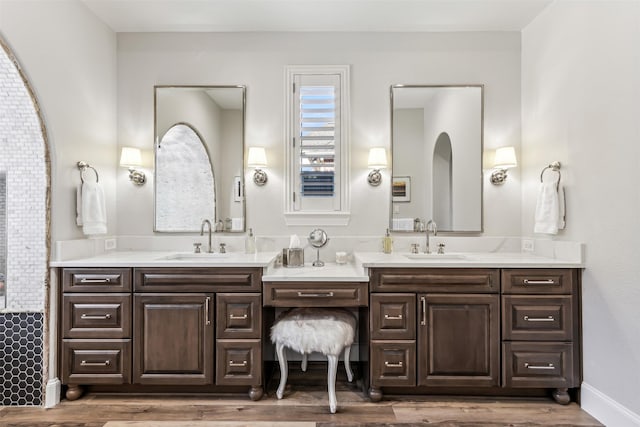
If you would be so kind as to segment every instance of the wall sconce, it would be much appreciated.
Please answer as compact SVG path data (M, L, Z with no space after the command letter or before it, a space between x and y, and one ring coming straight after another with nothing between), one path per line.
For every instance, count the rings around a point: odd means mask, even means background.
M500 185L504 183L507 177L507 169L518 166L514 147L510 146L506 147L498 148L495 153L493 171L490 178L491 183L495 185Z
M146 177L144 172L134 168L142 165L141 154L141 150L137 148L127 147L123 147L121 152L120 165L122 167L127 167L129 171L129 178L134 184L140 186L146 183Z
M379 186L382 180L382 176L380 170L387 167L387 161L386 152L385 148L381 147L374 148L370 148L368 160L368 167L373 169L368 175L368 183L372 186Z
M250 147L249 150L247 163L248 167L255 168L253 179L254 183L259 186L265 185L268 179L266 172L259 168L267 167L266 154L264 147Z

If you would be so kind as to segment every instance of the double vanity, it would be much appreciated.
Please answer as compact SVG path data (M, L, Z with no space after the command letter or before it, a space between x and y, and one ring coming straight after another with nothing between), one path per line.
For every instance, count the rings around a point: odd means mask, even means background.
M146 252L115 252L94 258L54 262L59 284L59 375L68 399L78 399L84 391L135 393L248 392L251 399L260 400L275 363L268 333L277 311L289 307L348 307L359 316L358 337L351 354L359 360L362 388L374 402L388 394L440 394L538 396L551 394L561 404L577 398L581 380L580 263L517 253L480 253L413 256L409 254L355 253L353 263L341 265L327 263L324 267L285 268L275 265L276 253L240 254L201 254Z

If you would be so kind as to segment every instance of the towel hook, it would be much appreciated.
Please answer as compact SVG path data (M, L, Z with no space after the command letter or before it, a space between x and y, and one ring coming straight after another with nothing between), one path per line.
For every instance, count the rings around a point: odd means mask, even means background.
M80 170L80 174L81 182L84 183L84 178L83 174L86 169L89 168L93 170L95 174L96 178L96 183L99 182L99 176L97 170L86 162L82 161L78 161L77 164L78 169Z
M558 173L558 179L556 184L556 188L559 189L559 186L561 178L561 174L560 170L561 168L561 164L559 161L555 161L550 164L543 169L540 175L540 180L541 184L543 181L543 177L544 173L547 169L551 169L553 171Z

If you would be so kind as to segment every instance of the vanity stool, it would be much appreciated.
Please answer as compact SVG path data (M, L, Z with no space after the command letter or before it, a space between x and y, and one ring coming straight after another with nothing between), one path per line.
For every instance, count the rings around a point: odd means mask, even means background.
M271 341L275 344L281 372L281 378L276 394L278 399L282 399L287 379L288 371L287 361L284 349L286 347L302 354L302 370L306 371L308 354L312 352L319 352L327 356L328 362L328 371L327 378L330 412L335 414L337 407L337 401L335 391L335 383L339 356L344 351L344 362L348 380L353 381L353 375L349 363L350 347L354 340L356 325L356 319L348 310L336 308L295 308L284 312L277 318L271 329Z

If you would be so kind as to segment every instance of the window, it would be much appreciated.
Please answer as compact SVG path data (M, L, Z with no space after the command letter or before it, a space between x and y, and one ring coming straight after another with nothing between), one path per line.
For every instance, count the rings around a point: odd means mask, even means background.
M346 225L349 219L348 198L348 121L349 103L348 66L287 66L287 183L285 187L287 192L285 215L288 225Z

